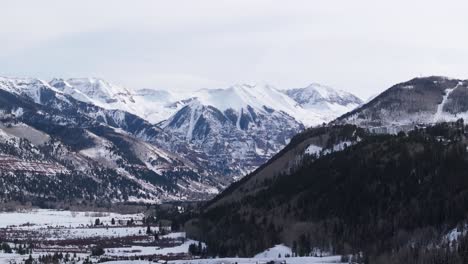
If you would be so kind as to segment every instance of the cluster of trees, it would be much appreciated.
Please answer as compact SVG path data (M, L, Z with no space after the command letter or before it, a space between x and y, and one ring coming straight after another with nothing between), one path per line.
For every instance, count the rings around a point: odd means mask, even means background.
M293 248L298 255L308 255L315 248L334 254L356 254L363 251L363 261L378 263L379 256L385 256L389 259L397 258L411 245L418 246L411 252L419 252L430 245L439 245L442 237L453 227L466 220L468 205L468 165L467 142L463 122L456 122L394 135L366 135L360 142L341 151L322 156L312 161L304 161L293 173L280 175L265 183L264 188L254 194L214 207L207 207L200 217L190 222L194 227L190 234L207 242L210 254L224 256L250 256L278 243L286 243ZM454 247L464 247L460 242L446 253L462 257ZM423 259L423 254L419 254L417 259Z
M48 264L69 263L78 263L82 261L81 257L77 257L76 253L75 252L72 256L69 252L64 254L61 252L58 253L56 252L53 254L40 255L37 259L35 259L30 255L29 254L29 258L25 260L25 264L41 263ZM90 258L83 259L83 263L89 264L91 263L89 259Z
M433 246L422 246L414 245L397 249L392 252L385 252L377 256L373 256L370 260L370 263L375 264L405 264L409 263L420 264L438 264L442 263L453 264L463 264L468 263L468 236L464 235L451 243L443 243L435 247Z
M196 256L202 256L202 257L207 255L207 248L202 246L204 245L200 242L197 243L199 244L194 243L190 244L188 250L191 255Z
M98 169L85 173L78 171L72 171L68 174L57 174L53 177L47 177L34 173L29 173L17 172L13 174L6 172L0 172L0 201L5 202L9 201L26 202L31 202L35 205L41 206L41 203L52 202L85 202L90 204L105 203L109 204L114 200L126 201L130 195L144 199L151 199L151 194L141 194L139 185L133 181L116 173L114 170L104 169ZM99 183L94 179L98 177ZM112 190L120 190L118 192Z
M12 248L9 243L5 242L1 243L0 246L0 250L4 252L5 253L9 254L14 252L21 255L30 254L32 251L32 246L31 244L27 245L25 243L25 245L18 243L19 242L15 240L14 245L14 247Z
M4 242L0 245L2 246L0 247L3 252L6 253L13 253L13 251L11 247L8 243Z

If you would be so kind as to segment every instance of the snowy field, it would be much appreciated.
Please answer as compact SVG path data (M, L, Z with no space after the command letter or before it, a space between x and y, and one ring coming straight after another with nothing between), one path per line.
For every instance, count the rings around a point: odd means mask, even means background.
M5 228L11 226L26 226L38 228L45 227L76 227L94 225L95 218L99 218L101 223L110 225L112 217L117 223L119 220L125 222L131 219L141 219L144 214L132 214L124 215L115 213L97 212L81 212L65 211L53 210L40 209L36 210L30 210L18 212L0 212L0 228Z
M269 258L228 258L210 259L188 260L179 260L167 262L173 264L235 264L233 263L242 264L265 264L271 261L275 261L276 263L299 264L304 264L327 263L340 263L340 256L332 256L328 257L302 257L280 258L273 259Z
M199 241L191 240L186 240L183 244L176 246L172 247L160 248L154 247L136 246L128 247L114 248L106 249L106 256L125 256L132 257L130 256L164 255L173 254L188 253L190 244L197 244Z
M291 255L292 251L289 247L282 245L277 245L274 247L266 250L256 255L252 258L219 258L205 259L183 260L179 260L169 261L170 264L236 264L265 264L271 261L276 263L299 264L331 263L340 263L341 256L311 257L285 257L287 254ZM187 252L188 245L197 241L188 241L179 247L167 248L158 252L159 254L180 253ZM131 250L142 250L141 254L136 253L136 255L145 255L152 254L158 250L153 249L137 247L123 249L130 255ZM112 261L106 263L113 264L148 264L148 261L133 260L131 261Z
M303 264L336 263L342 263L339 256L330 256L328 257L302 257L280 258L273 259L269 258L220 258L206 259L184 260L177 260L167 262L170 264L236 264L265 264L273 260L275 263L298 264ZM105 263L112 264L147 264L152 262L146 261L135 260L133 261L111 261Z

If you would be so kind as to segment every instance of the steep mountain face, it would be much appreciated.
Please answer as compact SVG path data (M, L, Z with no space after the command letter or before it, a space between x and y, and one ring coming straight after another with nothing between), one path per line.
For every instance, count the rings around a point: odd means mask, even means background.
M228 109L223 112L211 106L202 105L199 101L194 101L168 120L162 124L165 131L179 137L205 155L208 162L206 166L211 170L218 171L226 177L237 177L242 176L256 168L267 160L285 145L292 136L303 129L302 125L289 116L281 112L277 112L266 108L262 111L255 110L248 106L237 111Z
M314 83L304 88L299 88L287 90L284 91L287 95L293 99L303 108L322 116L323 122L327 123L337 117L350 111L355 109L363 103L362 100L350 93L344 91L338 90L319 84Z
M460 118L468 118L468 82L463 80L459 80L442 77L427 77L425 78L416 78L406 82L393 86L361 107L338 118L334 123L350 123L369 128L375 132L394 133L403 130L408 130L419 124L431 124L446 121L454 121Z
M465 174L468 167L468 136L463 122L459 121L455 123L444 123L396 135L380 135L372 134L352 125L312 128L294 137L289 145L265 165L231 186L204 207L200 216L186 224L189 234L205 240L214 255L228 256L241 255L249 256L262 249L281 243L291 246L297 255L303 255L322 251L337 254L364 253L371 263L409 263L433 263L434 259L459 258L467 257L458 248L467 248L468 237L462 238L466 231L466 211L468 207L468 179ZM453 230L459 231L459 240L447 236Z
M162 129L166 132L176 136L200 152L205 154L208 161L207 168L221 172L226 176L242 176L258 167L288 143L291 137L305 128L285 111L295 111L294 107L286 108L291 104L284 104L282 100L289 103L290 99L279 92L269 87L236 86L223 90L207 90L199 91L194 98L175 114L161 124Z
M156 202L167 200L194 199L205 198L208 193L216 192L216 183L205 177L203 170L195 164L158 146L156 142L171 139L161 129L134 115L120 110L107 110L94 105L78 101L40 80L0 78L0 139L1 147L0 153L4 187L2 197L7 200L20 197L18 193L13 196L11 190L19 190L26 197L39 197L52 201L63 200L98 199L112 202L126 200ZM47 195L41 193L47 184L57 188L46 188ZM66 184L61 184L66 177L72 179Z

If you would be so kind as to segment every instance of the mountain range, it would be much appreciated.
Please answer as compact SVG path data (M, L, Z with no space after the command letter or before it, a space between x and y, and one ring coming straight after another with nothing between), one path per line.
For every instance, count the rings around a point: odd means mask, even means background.
M304 107L304 101L297 101L285 91L281 91L269 85L237 85L224 89L203 89L186 96L168 91L147 89L129 90L96 78L54 79L48 82L37 79L0 78L1 122L0 131L3 180L6 191L3 200L14 200L20 197L41 197L43 201L72 200L138 201L153 202L180 200L205 199L217 193L229 184L261 165L288 143L290 138L310 125L326 122L336 117L337 113L332 111L318 112ZM322 91L321 96L310 97L308 106L313 105L314 100L321 104L342 105L343 109L352 109L360 103L355 97L343 92L336 92L337 96L327 96ZM309 93L313 87L302 88L304 93ZM296 95L302 89L294 89ZM331 94L333 90L328 88L327 92Z
M31 177L47 184L59 184L61 178L76 174L77 181L82 178L95 181L97 190L84 190L94 197L103 196L94 193L112 189L120 195L104 196L109 201L139 201L156 202L178 200L206 199L215 195L237 180L254 171L286 146L292 137L309 127L320 126L328 122L332 125L352 124L376 133L395 133L443 121L453 121L466 116L468 110L466 100L468 85L466 81L434 76L414 79L391 87L365 104L358 97L316 83L303 88L280 90L268 84L236 85L223 89L202 89L185 95L171 91L144 89L130 90L96 78L54 79L48 82L37 79L0 78L1 121L0 136L2 144L2 172L14 182L6 187L15 189L28 184L27 178L18 183L17 173L47 175L47 178ZM310 145L306 153L317 154L323 150L323 145ZM132 187L122 193L113 182L126 182ZM286 163L290 166L301 161L301 156L292 156ZM58 194L51 193L45 196L55 200ZM34 197L36 190L26 190ZM77 193L68 198L83 196ZM64 189L63 185L53 190ZM113 181L112 176L121 179Z
M393 86L363 105L323 126L310 127L293 137L288 145L257 169L231 185L213 199L204 204L185 226L189 235L206 241L214 256L249 256L262 249L284 244L292 248L293 254L301 256L329 254L354 255L357 263L466 263L468 256L466 249L468 244L466 213L468 192L468 180L466 173L468 162L468 128L463 121L467 114L468 90L467 81L435 76L422 78L416 78Z

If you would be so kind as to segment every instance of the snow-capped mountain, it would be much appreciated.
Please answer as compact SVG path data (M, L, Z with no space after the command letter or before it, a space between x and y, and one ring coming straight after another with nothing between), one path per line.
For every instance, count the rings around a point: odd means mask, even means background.
M71 96L77 100L95 105L107 109L113 109L125 111L137 115L154 124L164 120L180 108L178 104L174 104L179 100L174 94L164 90L142 89L132 91L117 85L112 84L104 80L97 78L73 78L68 80L58 79L53 79L50 83L50 85L62 92Z
M286 90L280 90L268 84L238 84L225 89L203 89L192 93L190 100L185 100L185 103L195 99L204 105L211 106L223 112L228 109L232 109L238 111L243 108L245 112L247 106L258 111L265 111L265 108L283 112L294 118L305 126L313 126L328 122L345 113L352 110L361 104L361 100L352 94L316 84L311 85L305 88Z
M389 133L394 133L403 130L408 130L419 124L429 124L446 121L454 121L461 118L465 119L468 118L468 81L448 78L444 77L432 76L433 77L416 78L409 81L397 84L388 89L364 105L338 118L334 123L350 123L369 128L376 132Z
M83 79L55 80L49 82L53 87L81 101L91 103L107 109L119 109L135 114L161 127L165 133L177 137L169 139L156 139L156 143L173 152L178 153L197 163L202 160L205 168L212 174L239 177L259 166L283 147L293 135L299 132L306 126L318 125L329 121L355 106L361 101L349 94L326 87L315 85L320 96L312 97L312 86L301 89L282 91L268 84L239 84L223 89L203 89L187 94L176 93L162 90L143 89L131 91L95 78L81 78ZM186 147L194 149L195 153L187 154Z
M123 108L134 102L132 95L127 89L109 83L101 79L95 78L75 78L67 80L57 79L53 79L50 83L52 86L73 97L78 100L94 104L101 107L109 105L116 109Z
M164 90L144 89L130 90L97 78L74 78L69 80L55 79L49 83L56 89L70 95L80 101L93 104L106 109L119 109L137 115L154 124L167 120L171 116L195 98L203 104L212 106L222 111L231 108L237 110L248 105L257 109L263 109L264 106L278 111L285 112L306 126L312 126L328 122L361 104L361 100L354 95L317 84L313 84L308 87L281 91L268 84L239 84L223 89L203 89L193 92L184 93Z
M354 109L362 104L362 100L352 94L345 91L332 89L334 88L315 83L303 88L297 88L283 91L293 99L304 109L317 114L322 118L323 122L327 123L337 117Z
M164 131L171 133L183 139L195 149L204 154L208 162L206 166L212 170L218 171L221 175L229 177L240 177L255 169L266 161L284 146L292 136L303 129L302 125L286 114L277 111L267 112L263 111L258 112L248 106L247 112L229 109L222 112L211 106L202 105L198 101L186 106L169 120L163 123Z
M6 124L18 123L22 129L14 127L16 139L25 138L37 148L54 140L70 151L62 156L72 160L64 162L60 156L55 156L43 167L64 173L60 166L65 167L69 172L83 168L88 172L98 168L104 168L138 186L145 186L144 196L160 200L205 198L219 191L234 180L257 168L284 147L292 136L303 130L305 126L320 124L329 119L329 113L325 116L317 111L308 109L283 92L268 84L246 85L237 85L224 89L203 89L187 94L149 89L130 90L96 78L55 79L49 82L34 79L0 78L0 100L5 102L2 106L2 114ZM17 159L14 164L22 164L22 158L8 154L9 159ZM36 135L46 139L37 142ZM64 166L70 162L72 167ZM3 134L8 135L4 127Z
M289 115L300 111L289 97L269 85L237 85L226 89L210 90L206 89L198 91L190 101L179 111L161 124L162 129L169 134L175 135L207 156L207 167L220 171L227 176L240 177L257 168L281 149L293 135L303 130L304 126L291 115Z
M172 137L160 129L135 115L119 110L109 110L90 104L79 101L44 82L36 79L22 79L0 78L0 171L2 178L12 182L5 190L16 189L24 190L29 196L34 197L39 194L37 189L44 185L56 186L47 191L51 199L77 199L87 196L111 201L138 200L157 202L168 200L199 199L204 198L218 191L219 184L203 172L203 168L179 155L171 152L156 143L170 141ZM66 186L60 184L64 179L68 179ZM190 153L192 149L186 148L185 153Z

